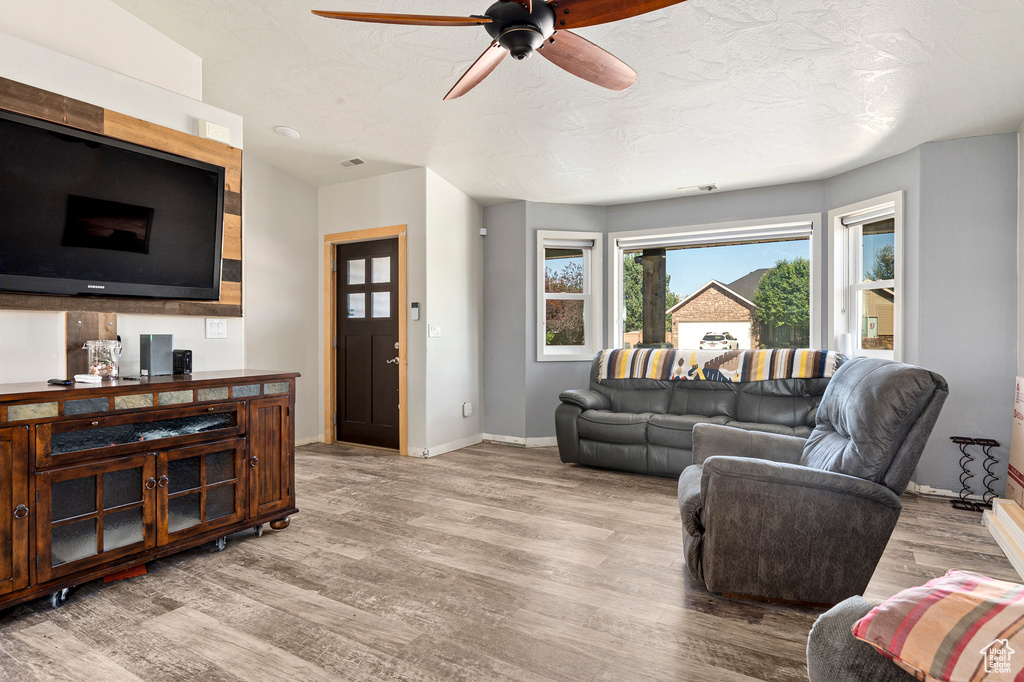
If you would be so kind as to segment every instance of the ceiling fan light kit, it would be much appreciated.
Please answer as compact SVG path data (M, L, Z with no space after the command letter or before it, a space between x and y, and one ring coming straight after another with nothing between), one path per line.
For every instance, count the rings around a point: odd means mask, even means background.
M537 52L557 66L578 77L605 88L618 91L627 89L637 78L636 72L614 56L567 29L611 22L629 18L677 4L686 0L554 0L547 2L536 0L499 0L490 6L485 14L466 17L325 11L313 10L313 14L327 18L361 22L410 25L445 26L483 26L492 39L492 43L455 84L443 99L450 100L464 95L483 80L510 53L515 60L523 60Z

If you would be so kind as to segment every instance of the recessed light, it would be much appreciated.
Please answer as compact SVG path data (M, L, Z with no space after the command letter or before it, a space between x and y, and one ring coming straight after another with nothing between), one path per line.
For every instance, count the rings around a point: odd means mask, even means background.
M300 139L300 133L294 129L286 126L279 126L275 128L275 132L284 137L290 139Z

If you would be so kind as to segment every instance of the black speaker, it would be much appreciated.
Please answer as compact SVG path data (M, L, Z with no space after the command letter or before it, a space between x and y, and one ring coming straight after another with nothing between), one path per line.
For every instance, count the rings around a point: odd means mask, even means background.
M177 375L190 375L192 372L192 350L185 350L175 349L173 352L173 373Z

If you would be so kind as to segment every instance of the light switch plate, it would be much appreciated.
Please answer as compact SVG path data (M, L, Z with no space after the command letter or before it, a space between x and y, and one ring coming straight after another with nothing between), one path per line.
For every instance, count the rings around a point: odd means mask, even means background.
M206 339L212 339L227 338L227 320L224 318L206 318Z
M432 325L428 325L428 338L437 338L441 337L441 330L439 325L434 325L430 324Z

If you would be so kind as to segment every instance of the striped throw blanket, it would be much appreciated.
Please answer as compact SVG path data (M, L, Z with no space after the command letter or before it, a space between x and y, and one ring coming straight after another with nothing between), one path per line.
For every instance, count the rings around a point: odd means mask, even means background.
M954 569L922 586L904 590L872 610L852 627L853 636L871 645L920 680L971 681L1022 680L1024 671L1024 585L992 579L976 573Z
M800 349L735 350L726 351L670 349L606 349L599 352L599 379L618 379L641 378L664 380L694 380L740 382L794 378L829 378L846 359L844 355L831 351Z

